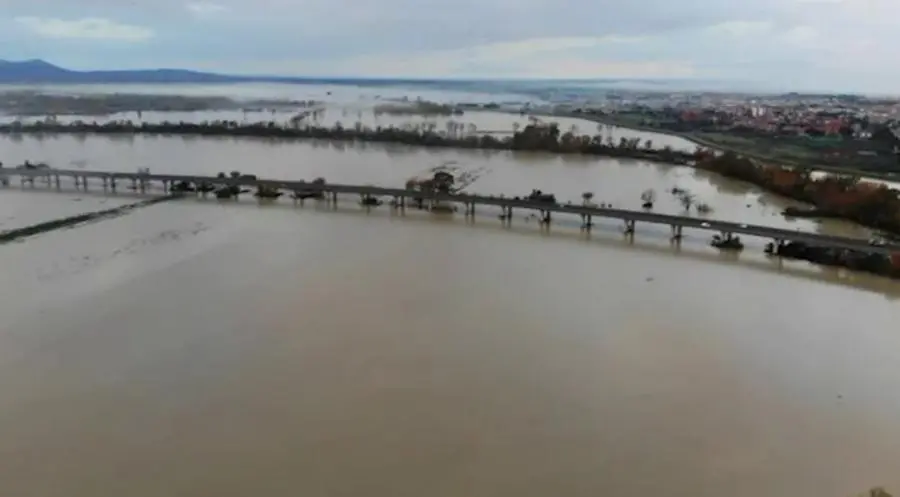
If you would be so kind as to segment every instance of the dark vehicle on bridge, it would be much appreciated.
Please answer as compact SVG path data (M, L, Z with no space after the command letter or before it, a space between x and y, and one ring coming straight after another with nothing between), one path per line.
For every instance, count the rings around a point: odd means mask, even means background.
M324 190L312 189L300 189L294 191L292 195L294 199L304 200L305 199L324 199L325 195ZM318 177L311 182L311 184L321 187L326 184L326 180L322 177Z
M557 202L554 194L549 193L545 193L538 189L534 189L525 199L526 200L536 202L552 204L556 204Z
M37 169L49 169L49 165L45 163L32 163L27 160L22 164L16 167L16 169L36 170Z

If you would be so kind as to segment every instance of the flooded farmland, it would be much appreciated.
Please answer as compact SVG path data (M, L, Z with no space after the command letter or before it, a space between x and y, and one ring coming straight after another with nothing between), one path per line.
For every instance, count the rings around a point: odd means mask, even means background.
M900 401L888 393L900 387L900 288L897 283L861 274L766 258L756 241L737 258L706 247L708 234L690 233L680 248L669 245L667 228L639 227L633 244L623 239L616 222L603 222L589 238L565 222L545 233L523 218L504 229L488 212L473 222L415 212L400 216L381 208L367 212L349 199L338 208L190 198L133 211L127 215L0 246L5 277L0 288L0 455L3 493L46 497L194 495L435 496L660 495L689 496L848 496L876 484L900 489ZM632 161L525 154L422 150L396 146L139 137L120 139L60 137L0 139L0 159L9 165L31 160L68 168L208 174L235 170L267 177L396 186L440 164L478 173L467 191L521 196L536 187L573 201L592 190L596 201L634 209L646 188L657 191L656 211L677 214L684 209L670 188L683 188L714 208L709 217L863 237L866 231L845 223L788 221L778 215L786 202L742 185L687 168ZM0 192L0 206L13 223L26 223L135 201L135 195L30 192L15 184Z

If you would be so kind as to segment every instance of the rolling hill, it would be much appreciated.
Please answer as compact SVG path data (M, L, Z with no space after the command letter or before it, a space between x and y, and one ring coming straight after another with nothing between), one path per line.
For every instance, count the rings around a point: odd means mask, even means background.
M38 59L22 61L10 61L0 60L0 84L35 84L39 83L52 84L103 83L218 83L252 81L257 81L261 79L236 76L232 76L176 69L126 70L104 71L78 71L66 69Z

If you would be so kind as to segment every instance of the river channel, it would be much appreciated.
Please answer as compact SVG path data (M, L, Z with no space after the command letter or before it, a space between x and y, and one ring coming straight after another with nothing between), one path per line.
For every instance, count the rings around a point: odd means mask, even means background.
M506 229L487 213L472 223L412 212L402 217L379 208L367 213L349 200L337 210L281 203L261 206L249 198L236 203L191 199L148 207L122 217L43 235L0 247L5 276L0 284L0 488L3 494L48 497L206 495L411 496L574 496L617 495L843 497L877 484L900 489L900 367L900 285L880 278L763 257L759 240L736 259L707 248L708 235L691 233L680 248L670 246L666 228L639 227L633 244L609 221L588 238L565 222L545 233L523 217ZM537 187L577 202L585 190L618 207L638 207L642 190L655 189L658 212L679 213L682 205L667 191L677 185L713 207L710 217L855 236L867 234L849 224L783 220L783 200L690 168L623 160L422 149L394 146L222 139L68 137L0 139L0 155L6 164L43 160L57 167L194 174L236 170L266 177L396 185L441 163L478 174L469 191L518 195ZM132 197L19 191L0 191L0 207L27 220Z

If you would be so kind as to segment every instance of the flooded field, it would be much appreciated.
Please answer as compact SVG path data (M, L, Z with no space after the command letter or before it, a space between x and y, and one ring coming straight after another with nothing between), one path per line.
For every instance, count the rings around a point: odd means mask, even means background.
M137 197L124 195L117 197L113 197L85 194L73 191L57 192L37 183L34 191L27 187L21 190L16 182L13 187L0 191L0 232L24 227L58 218L64 218L82 213L99 211L127 204L136 201Z
M837 285L814 269L779 271L762 257L732 262L708 255L598 237L589 242L574 234L543 235L524 226L508 231L491 221L472 225L412 215L405 219L348 208L337 212L285 206L223 205L187 200L188 205L162 204L118 218L0 248L8 270L0 300L5 319L0 327L0 453L4 454L4 489L12 495L83 496L111 493L147 497L163 494L242 496L253 494L362 495L593 496L606 492L686 496L847 495L874 483L897 486L896 460L900 459L900 402L885 393L900 388L900 336L895 331L900 290L864 276Z
M424 101L453 104L465 103L482 104L490 103L507 104L512 109L518 109L526 103L546 104L531 97L504 93L492 94L440 90L389 88L369 88L350 86L255 84L234 84L230 85L129 85L124 87L103 85L63 85L40 88L44 92L67 94L92 94L115 93L196 96L221 96L239 100L266 99L289 101L317 101L313 107L274 109L248 109L244 111L168 112L125 112L102 116L83 116L59 115L54 117L62 122L78 120L90 121L131 120L135 122L197 122L219 120L242 122L273 121L286 124L297 113L315 109L321 111L308 119L310 124L329 127L339 123L350 128L357 123L371 127L435 126L437 130L447 130L448 123L461 124L467 129L480 133L511 134L516 127L523 127L530 122L530 116L507 112L468 110L460 116L392 115L374 112L378 106L394 106L402 100L413 101L420 98ZM588 120L562 117L541 117L541 121L558 123L561 130L590 135L601 134L618 142L620 138L640 138L642 142L649 140L658 148L669 146L676 150L693 151L696 145L680 137L603 125ZM44 119L45 115L20 118L24 122ZM17 116L0 116L0 120L8 122L18 118ZM23 89L9 86L0 86L7 91Z
M508 135L530 123L532 119L527 115L490 111L469 111L459 116L437 116L376 114L370 106L333 106L323 108L322 112L307 122L313 125L330 127L339 123L346 127L353 127L357 122L366 127L425 127L432 124L436 130L445 131L449 125L461 125L472 133L481 134ZM152 123L168 122L197 122L223 120L242 123L270 121L286 125L296 113L295 111L269 111L144 112L139 115L135 112L119 113L106 116L58 116L58 122L88 121L104 122L127 120ZM671 146L674 150L691 151L696 150L696 144L679 137L618 127L575 118L539 116L539 121L547 123L555 121L563 132L570 131L579 135L600 135L611 138L617 144L621 138L641 138L642 145L649 139L656 148ZM20 119L24 122L43 120L42 116Z
M0 494L38 497L264 495L354 496L591 497L602 495L846 497L878 484L900 489L900 400L889 393L900 389L900 285L880 277L764 257L759 239L738 256L707 247L708 234L690 232L681 247L669 244L667 227L638 226L634 242L626 241L615 222L605 221L590 235L581 234L574 219L544 232L523 217L505 229L489 211L472 221L411 211L401 216L381 207L367 212L347 197L336 210L310 202L259 204L249 195L235 203L190 198L140 209L121 217L44 234L0 247L5 276L0 283L0 455ZM656 191L656 212L680 214L684 208L670 189L682 188L713 208L712 218L863 237L867 231L844 222L787 221L779 215L786 201L699 170L637 161L500 152L426 150L397 146L235 139L57 137L0 137L0 160L9 165L31 160L71 169L212 174L236 170L265 177L397 186L440 165L472 175L471 193L523 195L535 187L576 203L586 190L615 207L638 208L642 191ZM54 193L24 190L0 188L1 230L136 201L136 195L102 196L98 191Z

